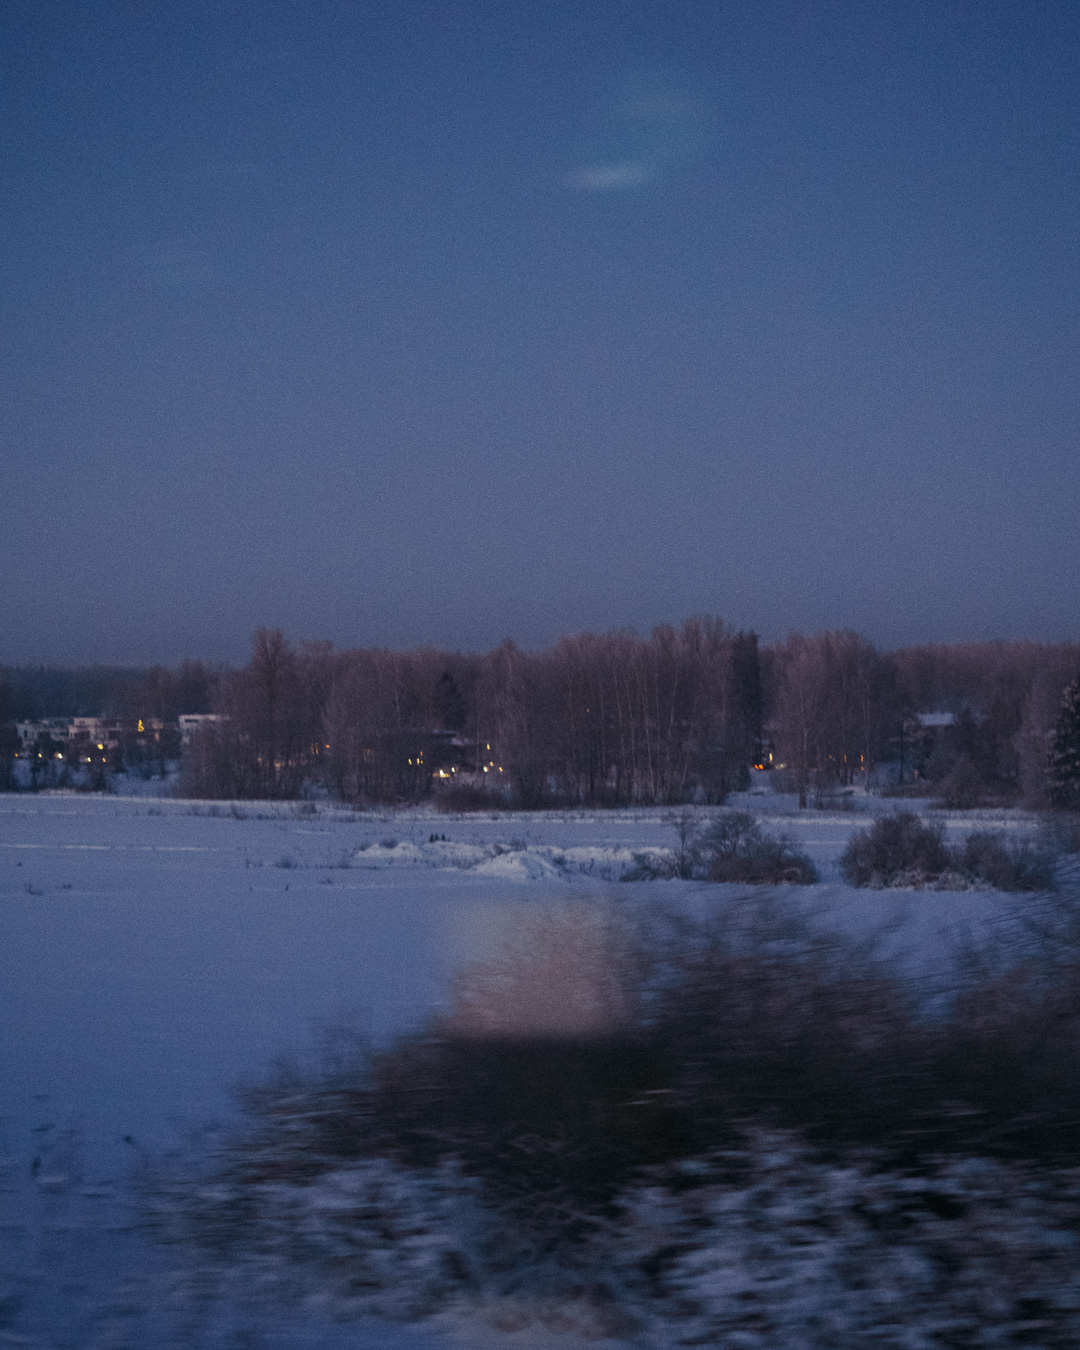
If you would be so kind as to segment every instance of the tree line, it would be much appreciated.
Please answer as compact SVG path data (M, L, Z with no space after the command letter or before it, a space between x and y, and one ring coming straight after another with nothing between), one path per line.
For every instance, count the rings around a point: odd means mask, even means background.
M698 617L642 635L629 631L567 635L545 650L529 652L508 641L481 655L439 650L337 649L325 642L290 643L279 630L257 630L246 666L213 668L199 662L127 672L41 673L36 685L56 703L56 689L98 690L98 712L173 720L182 712L213 712L221 719L204 727L185 749L180 791L210 798L290 799L314 789L355 804L419 801L435 792L460 806L498 801L520 806L716 803L747 784L752 766L763 765L803 802L861 783L890 781L903 791L962 790L974 798L1040 798L1045 788L1048 749L1065 688L1080 670L1080 644L1019 641L921 645L884 653L850 630L791 635L770 645L713 617ZM14 671L0 682L0 722L25 714L35 689L34 672ZM951 713L929 727L919 713Z
M793 636L767 646L755 635L704 616L642 636L630 631L568 635L546 650L527 652L508 640L488 653L469 655L430 648L402 652L375 648L336 651L329 643L290 644L276 629L256 632L248 665L216 675L212 706L224 719L197 738L185 762L183 790L199 796L289 798L316 784L338 799L360 803L414 801L437 791L462 806L497 799L520 806L716 803L747 784L752 766L768 766L802 801L863 782L903 779L904 791L929 791L962 781L979 797L1036 799L1044 789L1048 747L1064 688L1080 668L1080 645L1013 642L926 645L884 653L850 630ZM937 709L954 715L949 725L926 727L917 714Z

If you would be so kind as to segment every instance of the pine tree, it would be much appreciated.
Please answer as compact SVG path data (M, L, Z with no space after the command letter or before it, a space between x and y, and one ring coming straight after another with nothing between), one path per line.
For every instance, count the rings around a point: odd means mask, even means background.
M1065 690L1048 758L1047 773L1047 796L1056 806L1080 808L1080 675Z

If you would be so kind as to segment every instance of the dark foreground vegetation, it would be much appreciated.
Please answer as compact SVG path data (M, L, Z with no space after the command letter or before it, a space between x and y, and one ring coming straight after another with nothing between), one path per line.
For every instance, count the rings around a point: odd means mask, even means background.
M530 920L505 958L462 978L450 1012L334 1081L303 1085L286 1080L249 1091L245 1100L256 1126L238 1157L254 1176L311 1176L341 1159L380 1155L417 1167L452 1157L484 1181L500 1204L522 1194L524 1223L539 1201L563 1201L576 1213L600 1212L639 1168L697 1155L736 1140L750 1124L793 1130L824 1150L867 1145L904 1164L944 1151L1080 1163L1080 907L1071 893L1017 911L1008 948L988 948L958 973L946 1006L936 1000L931 1015L918 992L864 947L825 934L776 895L740 897L701 922L673 916L634 923L610 913L561 909Z
M609 912L564 909L534 919L500 961L465 975L448 1012L395 1044L310 1075L285 1071L244 1094L248 1126L194 1170L147 1181L148 1208L157 1233L203 1272L258 1274L271 1287L310 1290L341 1307L419 1318L459 1305L541 1310L547 1298L611 1335L663 1324L665 1342L763 1346L889 1345L1073 1345L1080 1328L1080 1201L1075 1190L1080 1140L1080 902L1072 893L1019 909L994 943L959 964L947 993L906 984L864 948L828 936L773 897L734 900L704 920L637 921Z
M656 628L648 638L629 632L569 635L540 652L525 652L509 641L482 655L443 651L336 650L328 643L291 644L276 630L257 631L249 664L237 671L188 661L175 671L9 671L0 680L0 786L11 786L16 721L84 713L107 713L117 720L101 769L141 767L148 754L144 727L158 726L153 752L163 757L180 713L216 715L185 745L180 792L193 797L287 799L320 792L357 804L412 802L432 797L452 811L476 807L716 803L746 783L752 766L771 768L774 783L806 803L831 804L852 784L883 787L961 808L1017 801L1080 807L1080 685L1080 645L1021 642L920 646L884 653L852 631L792 636L770 645L709 617Z

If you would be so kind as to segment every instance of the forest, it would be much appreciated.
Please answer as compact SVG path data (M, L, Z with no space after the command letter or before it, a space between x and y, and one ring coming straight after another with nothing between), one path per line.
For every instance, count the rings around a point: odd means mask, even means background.
M1044 792L1048 747L1065 689L1080 670L1080 644L1012 641L920 645L884 652L851 630L791 635L769 645L712 617L697 617L641 635L631 631L568 634L546 649L529 652L509 640L481 655L440 650L336 649L329 642L290 642L278 629L257 630L249 661L239 669L187 660L177 668L0 671L0 713L8 753L18 719L90 713L115 717L122 726L153 718L172 728L181 713L215 713L185 747L178 791L189 797L291 799L315 792L358 804L419 801L434 794L447 807L717 803L748 784L751 769L772 770L768 780L807 803L862 786L908 795L936 795L955 805L1039 800ZM112 766L125 768L122 736Z

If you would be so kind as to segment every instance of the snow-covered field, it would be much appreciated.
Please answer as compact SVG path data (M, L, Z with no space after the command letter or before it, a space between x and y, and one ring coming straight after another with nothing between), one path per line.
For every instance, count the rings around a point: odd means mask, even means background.
M357 813L326 804L210 804L138 798L24 794L0 798L0 1345L98 1347L143 1346L424 1346L437 1341L404 1329L263 1318L256 1308L222 1307L206 1323L171 1307L161 1289L158 1259L133 1229L125 1181L140 1160L176 1146L185 1133L228 1118L233 1084L257 1077L278 1054L312 1055L334 1026L348 1025L378 1039L416 1023L442 1001L453 970L488 953L516 908L606 893L670 898L701 906L720 888L685 882L618 883L637 852L674 846L670 813L657 810L444 816L433 812ZM753 798L739 804L769 815L768 827L788 829L814 860L824 881L798 897L826 923L861 933L888 925L894 958L931 973L955 939L994 920L1004 902L990 892L857 892L840 883L835 861L863 814L795 813L784 799ZM1009 815L976 821L979 828L1030 829L1028 821ZM974 827L967 816L947 822L951 835Z

